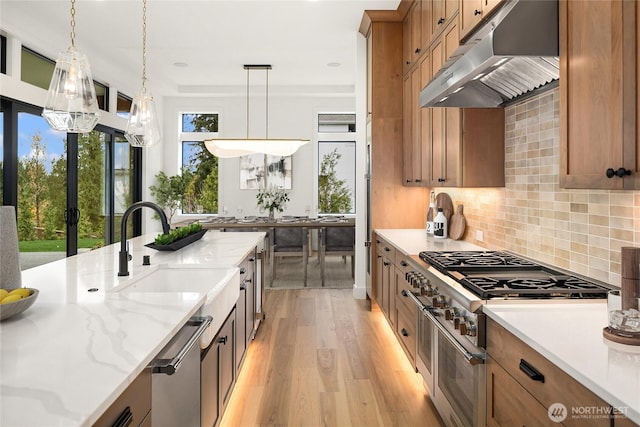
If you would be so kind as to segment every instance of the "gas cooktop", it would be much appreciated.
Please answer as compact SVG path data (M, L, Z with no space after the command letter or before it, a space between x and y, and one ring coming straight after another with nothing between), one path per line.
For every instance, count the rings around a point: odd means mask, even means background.
M426 251L419 254L420 259L432 266L442 273L451 277L482 299L497 298L575 298L606 298L608 292L611 288L593 281L553 269L507 252L497 251Z

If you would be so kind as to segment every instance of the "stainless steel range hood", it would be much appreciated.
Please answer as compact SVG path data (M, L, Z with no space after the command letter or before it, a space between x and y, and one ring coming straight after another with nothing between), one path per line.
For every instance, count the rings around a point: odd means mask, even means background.
M420 107L457 107L476 108L499 107L512 100L558 79L559 75L558 0L505 0L505 5L461 46L451 57L458 59L446 65L420 93Z

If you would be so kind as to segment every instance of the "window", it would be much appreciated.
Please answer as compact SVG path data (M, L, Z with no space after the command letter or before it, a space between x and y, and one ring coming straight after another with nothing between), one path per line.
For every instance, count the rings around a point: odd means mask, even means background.
M108 111L108 87L94 80L94 85L99 109L104 111Z
M41 88L48 90L55 67L55 61L45 57L23 46L21 53L21 80Z
M117 109L116 114L120 117L128 118L131 109L132 103L132 98L125 95L119 92L118 91L117 100Z
M6 74L7 58L7 40L5 36L0 35L0 73L5 74Z
M318 133L355 133L355 114L318 114Z
M180 115L181 125L181 136L182 156L181 163L182 167L181 174L187 182L187 187L182 204L182 214L207 213L218 213L218 158L209 153L204 144L204 140L218 136L218 114L212 113L184 113Z
M355 114L318 114L318 213L323 214L355 214L356 199L355 188L356 177L355 173L356 157L356 145L352 134L355 130Z

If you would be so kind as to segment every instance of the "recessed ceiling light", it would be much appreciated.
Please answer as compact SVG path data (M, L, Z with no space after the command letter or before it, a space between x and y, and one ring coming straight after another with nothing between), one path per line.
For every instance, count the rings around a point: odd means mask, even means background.
M327 63L327 66L330 67L340 67L341 65L341 63L337 62L331 62Z
M188 64L184 62L175 62L172 64L176 67L182 68L187 67L188 67Z

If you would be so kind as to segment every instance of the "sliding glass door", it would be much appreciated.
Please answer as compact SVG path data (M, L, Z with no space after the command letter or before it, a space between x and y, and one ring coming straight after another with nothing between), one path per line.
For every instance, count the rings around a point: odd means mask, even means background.
M0 153L0 167L2 204L16 206L22 270L120 240L120 219L126 207L136 200L140 200L141 158L140 148L132 149L120 131L99 126L87 134L67 134L53 131L40 115L41 109L4 99L2 103L0 126L3 137ZM129 222L129 237L140 229L139 218Z

